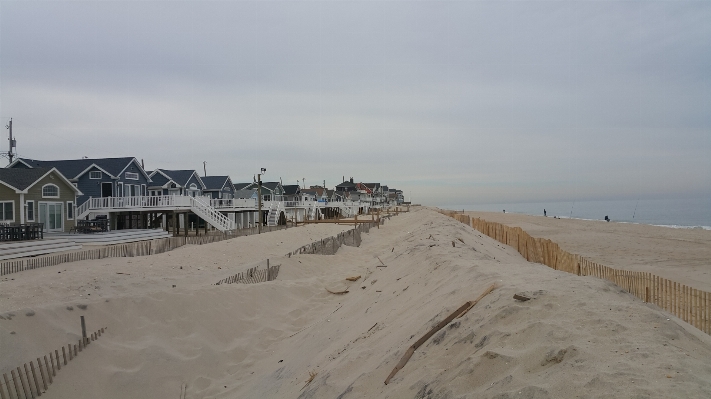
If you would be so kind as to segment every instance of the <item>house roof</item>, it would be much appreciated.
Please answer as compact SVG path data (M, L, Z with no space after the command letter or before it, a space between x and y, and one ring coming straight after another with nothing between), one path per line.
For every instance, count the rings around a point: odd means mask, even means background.
M241 190L248 186L252 184L253 183L233 183L235 190Z
M262 187L263 191L265 189L271 192L273 192L280 184L280 182L262 182ZM253 188L257 188L258 183L254 182L245 187Z
M356 184L349 181L345 181L337 185L336 187L356 187Z
M362 183L362 184L375 191L376 189L377 191L380 187L381 186L380 183Z
M356 186L358 190L362 190L369 194L372 194L373 190L367 186L368 185L361 183L357 183Z
M76 179L82 175L90 168L94 165L112 177L118 177L121 173L129 164L136 159L133 157L123 157L119 158L108 158L86 159L64 160L55 160L47 161L35 160L27 158L19 158L7 167L12 168L16 163L20 162L32 168L45 168L50 169L54 167L67 178L71 180ZM141 172L148 178L148 175L141 168Z
M164 186L172 180L160 173L152 173L151 178L152 183L151 187L162 187Z
M300 188L300 186L298 185L284 185L282 186L284 189L284 194L287 195L294 195L298 193Z
M325 189L323 188L309 188L311 189L306 189L300 190L303 192L317 195L318 196L322 196L325 191Z
M179 185L185 187L193 175L194 174L204 190L205 184L195 170L172 170L156 169L155 173L156 172L161 173L171 179Z
M45 168L22 169L18 168L0 169L0 181L19 191L23 191L45 175L50 170Z
M230 186L228 183L230 179L229 176L207 176L201 178L205 186L205 190L209 191L214 190L222 190L226 185Z
M256 190L252 189L246 190L242 189L240 190L236 190L234 194L234 198L238 199L242 199L246 198L248 199L255 195Z
M77 193L80 194L82 193L63 175L55 168L42 168L34 167L29 169L25 168L0 168L0 182L18 192L25 192L46 175L54 171L61 179Z

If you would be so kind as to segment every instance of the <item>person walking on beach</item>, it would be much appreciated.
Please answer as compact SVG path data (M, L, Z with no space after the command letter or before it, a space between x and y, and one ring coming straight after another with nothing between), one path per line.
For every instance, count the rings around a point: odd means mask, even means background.
M547 217L547 213L545 208L544 211L544 217Z

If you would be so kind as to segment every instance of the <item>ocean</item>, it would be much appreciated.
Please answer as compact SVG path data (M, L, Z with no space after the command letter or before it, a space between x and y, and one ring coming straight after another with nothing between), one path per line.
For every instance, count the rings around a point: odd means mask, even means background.
M603 220L607 215L613 222L635 223L680 228L702 228L711 231L711 198L686 198L688 199L620 200L578 201L552 202L479 204L440 206L444 209L501 212L514 213L543 216L544 208L549 217L557 216L563 218L570 218L588 220Z

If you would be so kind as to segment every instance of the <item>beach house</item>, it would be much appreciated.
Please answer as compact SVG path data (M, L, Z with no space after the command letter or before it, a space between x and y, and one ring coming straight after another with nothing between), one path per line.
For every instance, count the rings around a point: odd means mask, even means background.
M56 168L26 167L0 169L0 223L20 224L33 223L42 223L45 232L69 232L75 224L76 206L78 196L82 195L80 190Z
M235 188L229 176L206 176L201 178L205 186L203 193L210 196L213 199L230 199L234 198Z
M148 187L149 191L149 195L180 195L196 197L201 196L206 187L196 170L176 170L156 169L148 175L153 183Z
M6 168L41 168L48 169L55 168L78 189L81 194L77 198L77 205L81 205L90 198L109 197L125 197L146 195L147 186L151 184L151 180L140 162L135 157L125 157L121 158L105 158L44 161L25 158L18 158Z

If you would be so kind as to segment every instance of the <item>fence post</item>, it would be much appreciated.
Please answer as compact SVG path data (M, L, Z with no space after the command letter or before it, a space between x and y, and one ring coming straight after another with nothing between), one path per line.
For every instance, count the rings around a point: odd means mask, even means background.
M30 367L35 385L37 396L41 396L41 393L39 384L38 380L33 363L34 362L30 361Z
M80 316L81 321L82 337L84 343L88 342L87 341L86 329L85 320L84 315Z
M21 398L21 392L22 392L18 384L18 382L19 374L16 378L15 374L15 370L11 370L11 375L15 389L16 394L16 398ZM8 391L10 390L8 384ZM19 367L17 369L19 372Z
M18 377L20 380L21 385L24 392L25 396L26 399L30 398L30 395L28 395L27 390L27 385L25 381L25 378L23 378L23 374L20 367L18 365L17 369L18 373ZM27 369L26 364L25 365L25 369ZM30 392L31 394L31 389ZM19 399L19 394L18 397Z
M42 380L43 384L43 387L45 391L48 389L47 382L44 371L43 372L41 360L40 358L37 358L38 366Z

